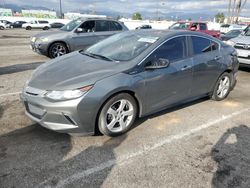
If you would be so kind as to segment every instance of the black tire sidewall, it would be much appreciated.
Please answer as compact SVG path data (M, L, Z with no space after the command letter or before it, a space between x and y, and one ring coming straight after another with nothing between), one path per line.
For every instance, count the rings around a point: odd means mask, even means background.
M98 127L100 132L105 135L115 137L113 136L118 136L123 134L129 130L133 124L135 120L137 115L137 111L138 109L137 104L134 98L134 97L129 94L125 93L120 93L111 98L107 101L106 102L101 109L101 110L98 116ZM134 110L134 114L132 119L129 125L123 131L119 132L112 132L106 127L105 118L106 113L110 106L115 102L122 99L125 99L129 101L130 101L133 106Z
M229 94L231 90L232 79L232 75L229 73L226 72L222 74L217 81L215 85L212 97L213 100L220 101L226 99ZM218 97L217 92L220 82L223 77L225 77L226 75L229 79L230 84L229 85L230 88L229 89L227 92L227 94L222 98Z
M53 46L58 45L59 44L64 46L66 50L66 54L69 52L67 46L64 44L60 42L56 42L52 44L49 48L48 53L48 57L52 59L56 57L53 57L52 53L51 49L52 51Z
M27 25L26 30L31 30L32 29L29 25L28 27Z
M4 27L2 26L0 26L0 30L4 30Z

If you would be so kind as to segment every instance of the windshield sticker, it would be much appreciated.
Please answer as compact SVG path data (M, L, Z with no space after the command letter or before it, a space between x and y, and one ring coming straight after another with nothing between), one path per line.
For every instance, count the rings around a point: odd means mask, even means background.
M160 37L143 37L138 40L140 42L152 43L155 43L159 38Z

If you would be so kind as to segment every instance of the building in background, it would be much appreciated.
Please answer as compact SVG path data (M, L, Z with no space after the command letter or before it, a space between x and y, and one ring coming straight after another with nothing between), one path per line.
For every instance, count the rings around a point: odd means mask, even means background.
M22 10L21 14L23 18L24 17L28 17L39 18L48 18L53 19L57 18L56 12L55 11L41 10Z
M64 19L69 19L71 20L79 18L88 18L92 17L99 18L107 18L107 16L105 15L100 15L88 14L74 13L68 12L70 13L65 13L64 15Z
M12 10L10 9L0 8L0 17L7 16L13 16Z

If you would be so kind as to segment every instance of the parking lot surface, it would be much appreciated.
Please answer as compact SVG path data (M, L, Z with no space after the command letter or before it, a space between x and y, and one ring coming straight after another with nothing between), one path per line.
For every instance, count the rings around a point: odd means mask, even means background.
M18 95L26 80L30 77L32 70L49 59L34 53L29 49L29 36L40 31L27 31L18 29L16 30L5 30L0 32L0 187L84 187L203 187L221 188L226 187L249 187L250 183L250 69L242 68L239 72L238 83L226 100L219 102L212 101L206 98L158 113L138 120L132 130L120 137L112 138L100 135L85 137L75 137L50 131L30 121L24 114L24 109Z

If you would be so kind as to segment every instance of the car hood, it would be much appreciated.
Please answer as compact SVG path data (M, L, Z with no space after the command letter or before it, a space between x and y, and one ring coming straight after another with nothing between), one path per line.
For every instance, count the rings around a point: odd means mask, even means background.
M249 44L250 44L250 36L241 36L237 37L230 40L236 43Z
M60 30L55 30L57 31L48 31L39 33L35 35L34 36L34 37L39 38L47 38L57 36L57 35L61 37L62 39L62 34L68 34L68 32Z
M74 89L93 84L98 81L106 77L119 73L123 69L125 70L124 66L118 65L122 63L119 63L110 61L106 61L89 57L80 53L77 51L52 60L38 67L33 73L32 77L29 82L28 86L44 90L61 90Z

